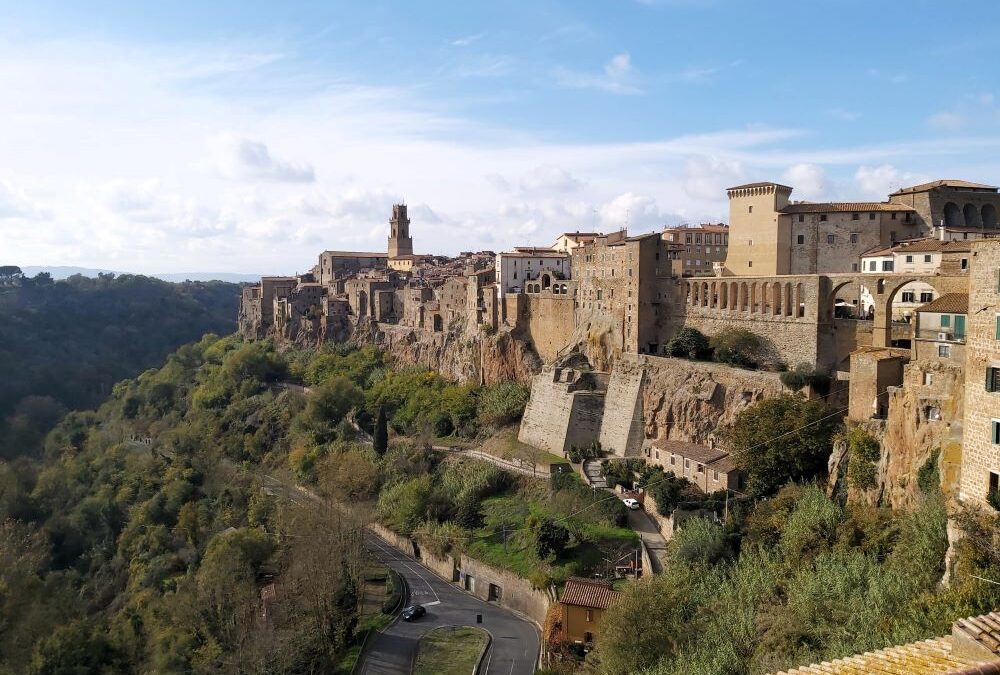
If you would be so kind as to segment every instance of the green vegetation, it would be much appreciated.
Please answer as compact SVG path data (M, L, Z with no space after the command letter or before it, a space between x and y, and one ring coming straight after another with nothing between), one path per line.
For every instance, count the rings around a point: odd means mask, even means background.
M860 505L842 507L826 497L818 487L791 485L759 504L747 520L724 528L704 521L691 521L670 544L670 558L663 575L626 585L622 601L606 614L598 647L588 660L602 673L764 673L948 633L953 619L992 610L1000 600L1000 589L971 575L995 578L1000 571L1000 516L967 511L959 519L966 536L960 541L954 580L948 587L940 586L947 543L944 501L938 493L926 496L914 513L896 514Z
M810 385L815 391L826 394L829 390L830 382L830 376L826 373L816 369L808 363L800 363L793 369L781 373L779 377L781 381L785 386L794 391L798 391Z
M808 480L825 473L833 436L839 425L838 415L824 403L794 394L785 394L779 397L763 400L740 412L730 426L722 434L723 441L746 478L746 492L756 497L769 496L790 481Z
M712 351L707 337L695 328L683 327L678 332L666 345L666 353L671 356L691 359L702 360L710 358Z
M731 326L727 326L710 338L710 345L713 351L714 357L719 362L743 368L756 368L764 361L764 342L760 337L748 329Z
M0 371L3 375L3 386L0 390L0 459L38 455L45 435L69 409L81 410L95 407L110 394L113 383L161 363L170 351L209 332L228 333L234 329L240 288L234 284L218 282L169 283L141 276L105 274L96 279L78 276L54 283L47 274L24 279L9 271L6 284L0 281ZM169 406L171 393L166 387L150 397L153 405Z
M419 639L417 655L413 672L417 675L466 675L473 670L481 653L487 642L488 637L484 630L470 627L441 627L428 632Z
M881 456L881 448L877 440L872 437L862 427L854 427L847 432L846 437L848 448L848 467L847 476L849 484L852 488L863 490L871 489L877 486L876 464Z

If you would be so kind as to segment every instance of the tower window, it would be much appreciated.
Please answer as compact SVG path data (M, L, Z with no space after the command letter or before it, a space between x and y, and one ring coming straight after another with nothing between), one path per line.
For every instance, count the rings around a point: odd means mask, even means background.
M859 220L860 218L860 214L858 213L853 213L852 216L852 220L855 221Z
M753 207L752 205L748 207L748 213L752 213L753 211Z
M851 233L850 236L850 242L853 243L858 243L858 234L856 233Z
M820 221L823 222L827 221L827 214L821 214L819 218Z
M797 235L797 244L801 245L804 244L804 235L799 234L801 235Z

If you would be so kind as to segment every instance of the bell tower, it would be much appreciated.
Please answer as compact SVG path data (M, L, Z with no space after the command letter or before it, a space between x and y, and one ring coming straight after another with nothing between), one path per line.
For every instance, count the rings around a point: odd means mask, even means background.
M390 259L413 254L412 239L409 234L409 229L410 221L407 215L407 206L404 204L394 204L392 211L392 216L390 220L390 234L388 240L388 256Z

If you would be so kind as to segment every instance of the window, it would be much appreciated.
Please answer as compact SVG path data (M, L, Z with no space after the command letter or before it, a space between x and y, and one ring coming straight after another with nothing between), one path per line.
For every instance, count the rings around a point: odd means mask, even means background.
M988 392L996 392L1000 386L1000 368L993 366L986 368L986 377L985 390Z
M924 263L931 263L932 261L932 256L929 254L928 254L924 256Z
M873 211L872 213L869 213L869 220L874 220L876 219L876 215Z
M655 456L658 461L660 459L660 455L659 450L656 450L655 452Z
M596 292L596 299L599 301L603 299L603 290L599 288Z
M798 235L797 236L797 244L801 245L804 244L804 235L800 234Z
M894 267L893 261L883 261L882 266L882 271L893 271L893 265Z
M689 459L685 459L684 462L684 467L685 469L689 469L690 467L690 461Z
M993 419L991 423L992 429L992 440L993 444L1000 444L1000 420Z
M925 372L923 375L923 385L933 385L933 375L929 372Z
M964 270L968 269L968 259L966 258L962 258L960 262L960 267L963 271Z
M869 266L869 271L873 272L877 270L877 262L875 261L870 261Z
M938 358L950 358L951 354L951 345L938 345Z
M852 216L852 220L855 221L859 220L860 218L860 214L858 213L853 213Z
M831 234L827 234L827 243L831 245L835 243L835 235Z
M858 243L858 234L856 233L851 233L850 236L850 242L853 243Z
M912 263L913 261L913 257L912 255L909 255L905 256L905 262L908 263Z
M592 620L592 610L588 609L584 611L586 612L586 622L591 622Z
M952 325L950 321L951 317L950 315L942 315L940 321L940 326L943 328L948 328Z
M748 241L748 246L753 246L753 241L754 240L750 239Z
M713 480L717 482L719 481L719 474L718 470L714 470L713 473Z
M697 244L701 244L702 242L702 235L698 234L695 237L695 243Z
M748 207L748 213L752 213L753 211L753 207L752 205Z
M697 470L696 468L697 473L704 473L704 469L705 469L704 465L699 463L698 465L697 463Z
M896 213L892 212L894 213L891 213L891 218L892 220L896 220Z
M752 267L752 261L748 261L748 267Z
M997 492L1000 488L1000 475L996 472L990 471L989 474L988 484L989 486L988 491L988 495L991 495Z
M920 302L925 303L933 301L933 292L921 292L920 297Z
M907 303L911 303L915 302L915 292L911 291L904 291L901 298L902 302Z
M798 222L802 223L803 221L804 223L804 215L800 214L799 216L798 214Z
M852 263L852 272L857 272L858 270L858 263Z
M1000 314L995 315L995 339L1000 341Z
M819 218L820 221L822 222L826 222L827 220L827 215L825 214L821 214Z
M687 244L691 244L692 242L692 235L690 234L686 234L685 237L685 243Z
M675 465L675 456L672 454L671 453L670 459L670 463L671 465Z
M965 335L965 331L966 317L963 315L954 315L954 335L955 339L964 339Z

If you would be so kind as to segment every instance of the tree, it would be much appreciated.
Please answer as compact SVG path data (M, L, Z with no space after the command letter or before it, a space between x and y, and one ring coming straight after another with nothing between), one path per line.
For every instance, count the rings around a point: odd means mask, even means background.
M388 421L384 406L379 405L375 423L373 438L373 446L374 450L379 456L383 456L388 448Z
M552 520L546 519L539 524L536 535L536 547L537 553L540 558L546 558L550 555L557 557L564 553L570 537L569 530L564 526Z
M799 481L812 479L824 473L833 437L839 423L833 409L819 401L810 401L798 394L784 394L775 398L765 399L739 413L731 425L722 432L722 440L730 449L737 465L747 478L746 491L753 496L760 497L773 494L788 481Z
M22 270L17 266L7 265L9 266L0 266L0 286L15 285L23 276Z
M871 489L877 486L877 476L875 464L881 457L881 448L879 442L871 436L861 427L854 427L847 433L848 457L848 465L847 476L850 486L856 489L863 490Z
M717 361L731 365L748 368L756 368L760 363L762 358L763 344L761 338L749 330L732 326L727 326L711 338L710 343Z
M707 359L711 352L708 340L705 335L696 329L684 326L666 345L666 351L670 356L694 359Z

